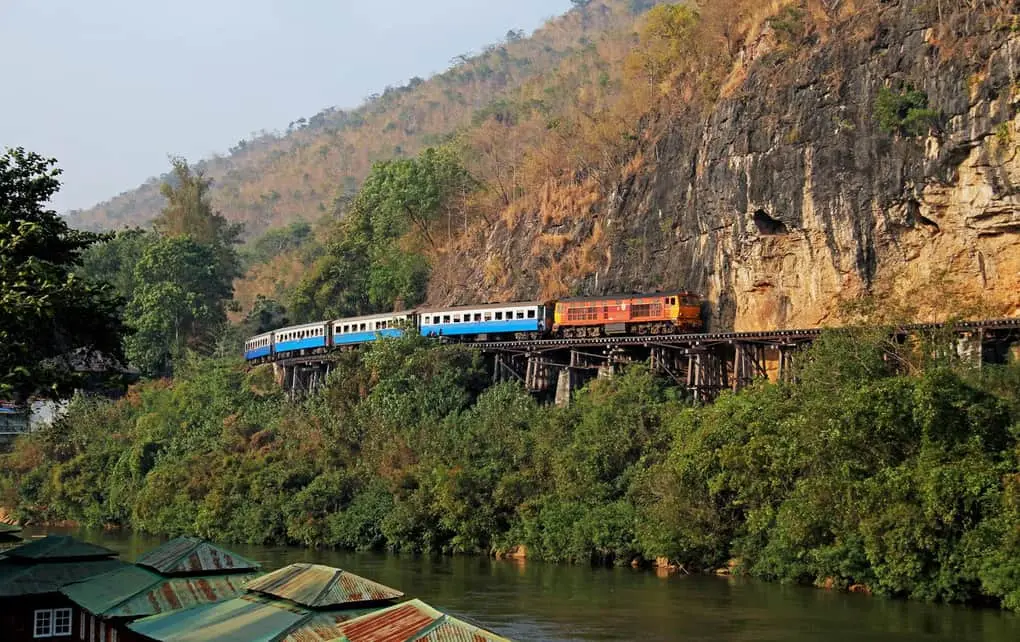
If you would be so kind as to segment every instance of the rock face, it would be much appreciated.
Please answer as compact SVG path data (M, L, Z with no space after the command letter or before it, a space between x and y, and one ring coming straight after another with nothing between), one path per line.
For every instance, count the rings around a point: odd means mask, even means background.
M928 319L955 314L963 304L980 306L982 315L1020 315L1020 37L1014 15L1019 3L1000 3L985 15L971 8L947 9L941 17L924 0L888 0L837 25L813 44L784 48L766 32L747 47L731 88L710 109L690 109L670 118L618 185L587 211L563 223L535 211L527 221L491 232L487 256L477 260L512 267L515 296L563 295L563 285L551 286L547 271L563 268L566 255L585 255L566 287L577 293L682 287L705 295L712 328L742 330L835 324L838 301L875 293L915 304L917 316ZM883 86L899 91L909 86L923 91L937 114L927 135L912 136L883 131L876 116L875 100ZM489 284L476 283L478 291L455 294L467 298L481 295ZM552 235L569 241L542 245Z

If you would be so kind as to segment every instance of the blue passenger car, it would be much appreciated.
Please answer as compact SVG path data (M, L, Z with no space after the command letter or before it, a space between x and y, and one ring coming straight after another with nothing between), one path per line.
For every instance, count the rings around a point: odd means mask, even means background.
M544 333L548 326L545 303L539 302L518 302L516 303L493 304L424 310L419 311L419 325L422 336L433 337L441 336L448 337L487 339L504 336L535 335Z
M271 332L252 337L245 342L245 348L244 355L246 360L251 361L267 357L272 354L273 334Z
M274 350L277 354L296 351L326 348L328 339L327 326L325 321L309 324L284 328L274 333Z
M414 320L414 311L402 311L404 312L382 314L343 319L332 322L333 346L354 345L372 341L379 337L398 337L403 335L403 327Z

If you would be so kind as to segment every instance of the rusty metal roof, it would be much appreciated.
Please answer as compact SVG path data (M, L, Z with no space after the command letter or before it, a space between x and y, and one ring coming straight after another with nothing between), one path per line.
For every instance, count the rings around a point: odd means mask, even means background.
M362 609L327 612L313 611L287 601L254 594L249 594L226 601L140 619L127 625L134 631L154 640L166 642L322 642L335 638L342 623L371 611Z
M41 594L58 592L66 585L128 565L127 563L113 559L82 560L71 563L27 563L23 560L4 559L0 559L0 597Z
M392 601L404 596L401 592L346 571L328 566L301 563L293 564L261 577L248 585L248 590L292 601L303 606L316 609L339 608L374 602Z
M149 568L164 575L191 574L208 574L253 571L259 569L260 565L203 539L192 537L178 537L147 553L137 560L136 564Z
M332 642L416 642L420 641L439 642L510 642L507 639L441 612L421 601L416 599L386 608L339 625L341 635Z
M121 617L134 618L194 607L199 605L227 600L243 593L246 582L258 576L253 573L207 576L165 577L136 566L128 566L64 587L62 592L73 601L94 614L109 617Z
M69 536L49 536L30 542L6 552L6 557L14 559L42 562L49 562L111 558L119 555L114 551L106 548L81 541Z
M277 638L279 642L326 642L335 639L340 629L340 625L357 617L373 612L375 609L345 609L347 610L327 613L316 612L311 614L300 623L287 631L285 636Z

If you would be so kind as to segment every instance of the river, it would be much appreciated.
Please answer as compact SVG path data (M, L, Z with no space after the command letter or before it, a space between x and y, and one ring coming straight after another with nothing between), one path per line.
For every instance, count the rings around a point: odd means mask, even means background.
M611 569L526 562L498 561L477 557L420 556L307 550L298 548L234 545L226 547L263 564L268 571L299 560L336 566L380 582L518 641L606 640L748 642L867 641L926 642L1014 642L1020 638L1020 616L996 610L925 604L740 579L699 576L657 576L654 572L622 568ZM164 540L140 534L69 529L26 529L25 537L49 533L68 534L116 550L129 562Z

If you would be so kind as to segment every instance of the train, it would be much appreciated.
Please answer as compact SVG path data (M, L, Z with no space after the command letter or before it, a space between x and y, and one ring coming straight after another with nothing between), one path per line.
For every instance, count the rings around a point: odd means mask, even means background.
M249 363L256 364L283 358L307 356L360 345L386 337L399 337L409 332L447 342L523 341L552 338L589 338L615 336L661 335L698 332L704 328L701 298L685 290L660 293L570 298L547 301L529 301L426 308L307 323L283 328L251 337L244 342L244 357Z

